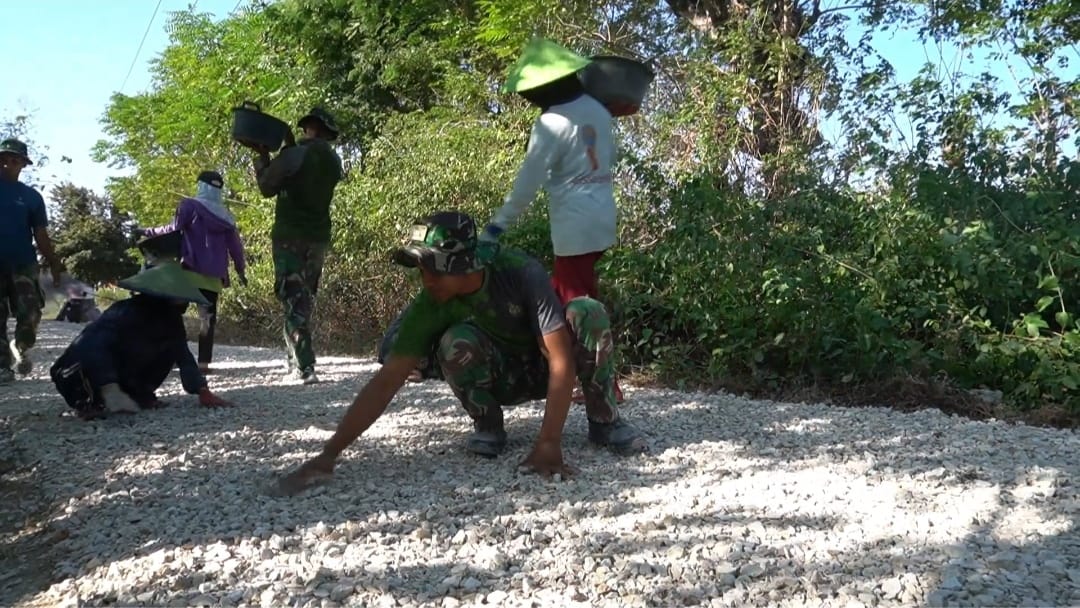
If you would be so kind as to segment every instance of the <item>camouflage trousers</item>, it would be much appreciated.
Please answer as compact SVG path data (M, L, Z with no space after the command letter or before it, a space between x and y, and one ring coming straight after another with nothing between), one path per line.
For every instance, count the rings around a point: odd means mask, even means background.
M316 297L328 246L324 243L273 240L272 251L275 273L275 294L284 307L284 336L291 368L302 371L313 371L316 360L312 345L312 323Z
M482 419L491 409L546 398L549 377L547 360L538 348L526 354L519 354L502 347L489 335L470 323L461 323L450 328L441 337L437 351L437 358L444 377L473 420ZM567 303L565 314L573 339L576 374L583 388L588 419L595 422L612 422L618 418L614 389L613 344L609 317L602 303L587 297L579 297Z
M7 332L7 320L14 315L15 321L14 341L17 350L22 353L30 349L35 343L44 304L44 296L38 281L39 270L36 263L19 269L13 272L0 272L0 337L3 341L0 345L0 369L10 369L13 363Z

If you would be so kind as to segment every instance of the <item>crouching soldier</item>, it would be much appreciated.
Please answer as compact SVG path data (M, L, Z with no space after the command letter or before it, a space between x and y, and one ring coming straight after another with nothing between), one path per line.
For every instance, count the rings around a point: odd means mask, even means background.
M562 458L562 431L570 407L575 375L584 389L589 441L625 455L647 450L645 437L616 408L610 325L606 311L599 302L587 297L572 299L564 308L540 262L519 251L486 244L479 248L474 220L462 213L442 211L413 226L408 243L395 253L394 260L402 266L419 268L424 287L402 318L385 364L360 391L321 453L278 481L277 493L293 494L331 477L338 456L380 417L409 376L434 349L441 372L472 421L474 431L467 440L467 451L492 459L502 453L507 443L502 407L546 398L545 412L538 439L521 466L543 475L572 473Z
M183 388L187 393L197 395L200 405L208 407L229 405L211 392L188 347L183 315L190 303L207 304L189 272L173 261L150 268L119 282L119 286L135 293L131 297L113 304L95 321L85 327L50 369L50 375L60 395L83 419L92 419L112 413L130 413L163 406L155 394L174 367L179 367Z
M433 344L431 353L422 359L417 369L410 373L406 381L416 383L431 379L443 379L438 363L437 352L438 344ZM390 325L381 340L377 360L381 364L385 364L389 357L390 351L396 338L403 319L409 312L411 305L400 312Z

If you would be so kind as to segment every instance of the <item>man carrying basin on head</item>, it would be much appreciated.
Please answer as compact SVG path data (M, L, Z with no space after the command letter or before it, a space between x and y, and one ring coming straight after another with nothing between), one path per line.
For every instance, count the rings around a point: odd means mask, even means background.
M32 363L26 352L35 345L44 299L38 279L38 260L34 243L48 262L52 273L53 287L59 287L63 265L54 252L47 228L47 211L42 197L35 189L18 179L24 168L32 164L26 144L14 138L0 142L0 385L11 383L15 378L15 371L24 376L32 372ZM10 315L15 317L14 339L9 344L7 338L7 322Z
M501 249L495 244L479 244L474 221L465 213L439 212L413 225L406 245L395 252L394 261L402 266L419 268L424 287L402 319L386 363L360 391L321 453L278 482L278 492L293 494L331 475L338 456L384 412L386 407L422 359L437 345L436 356L443 375L474 424L466 446L470 452L487 458L498 456L506 446L502 407L537 399L547 399L540 435L522 465L543 475L572 473L562 458L562 430L569 410L575 374L584 388L590 441L623 454L646 451L645 437L626 420L616 407L613 382L612 340L607 313L598 301L585 297L574 299L563 308L541 263L516 249Z
M86 420L114 413L129 413L162 406L155 393L175 366L179 368L183 388L188 394L197 394L200 405L214 407L229 405L211 392L188 347L183 315L190 303L206 305L207 301L198 289L198 279L174 261L162 263L119 282L119 286L135 293L132 297L112 304L98 319L85 327L50 369L51 378L62 398Z
M315 108L297 122L304 135L298 143L290 131L286 131L285 148L271 161L267 147L256 148L260 155L254 162L260 192L267 197L276 196L275 215L271 234L273 259L275 270L275 293L283 305L285 314L284 333L290 364L290 373L306 385L318 382L315 372L316 357L313 350L311 321L324 262L331 236L331 202L336 185L343 177L342 161L329 143L337 138L339 130L332 116L322 108Z

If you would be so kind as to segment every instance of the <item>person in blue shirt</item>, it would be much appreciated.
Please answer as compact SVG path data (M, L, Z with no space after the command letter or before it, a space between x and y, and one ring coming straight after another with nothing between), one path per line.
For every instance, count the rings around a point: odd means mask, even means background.
M25 144L17 139L5 139L0 144L0 340L0 385L15 381L15 371L24 376L32 371L32 363L26 352L35 344L44 298L38 281L39 269L34 243L50 266L54 286L59 287L63 265L55 254L47 229L48 220L44 199L35 189L19 180L22 170L32 164ZM13 315L16 322L14 338L9 345L7 334L7 319Z

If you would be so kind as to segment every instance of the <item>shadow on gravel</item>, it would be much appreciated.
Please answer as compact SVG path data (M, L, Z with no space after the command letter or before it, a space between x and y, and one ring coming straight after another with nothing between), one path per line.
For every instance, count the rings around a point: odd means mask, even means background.
M926 430L927 413L898 416L895 432L881 437L879 424L864 424L851 412L821 416L820 410L728 399L705 406L693 395L660 392L653 403L628 403L623 411L655 439L654 455L625 459L586 446L583 408L574 408L564 437L568 458L582 470L578 477L557 485L515 473L541 424L540 403L508 409L509 450L499 461L483 461L465 454L461 447L471 426L443 383L410 384L385 415L398 418L399 433L391 436L379 422L347 453L333 484L292 500L261 495L262 484L316 452L369 372L337 372L327 365L328 382L314 387L271 386L273 403L262 386L238 386L228 371L210 380L239 409L219 412L199 410L190 396L171 396L172 408L92 423L57 417L61 404L23 417L37 432L57 434L86 477L99 480L96 488L72 486L43 500L49 526L38 534L22 534L6 519L0 549L4 571L23 574L1 578L0 605L14 605L47 588L52 576L41 563L20 556L49 554L56 562L74 561L69 577L188 544L235 544L254 537L263 542L323 523L333 529L348 527L350 543L379 543L413 534L424 522L455 521L453 528L434 529L441 537L468 530L490 543L503 542L498 521L524 512L558 514L569 507L581 518L602 519L611 529L572 541L580 564L591 563L595 572L580 571L577 585L584 598L603 598L617 586L617 567L649 575L653 586L643 599L650 604L678 597L690 604L734 590L745 601L754 587L771 598L831 601L829 580L858 571L849 596L865 603L1010 604L992 591L1007 586L1025 606L1080 602L1080 573L1068 559L1080 554L1074 481L1080 465L1073 459L1055 461L1039 448L1048 431L1025 428L1023 446L1000 425L966 422L942 431ZM856 523L868 513L787 513L765 518L733 506L682 519L665 513L672 501L692 500L691 489L735 493L739 479L776 475L780 464L807 475L822 462L860 457L866 486L893 493L891 481L902 474L992 499L994 511L977 514L955 542L912 541L903 537L865 538L851 546L839 544L821 555L801 552L806 542L768 543L769 531L784 530L798 540ZM422 603L434 596L408 588L412 578L476 578L479 586L469 593L451 585L444 591L458 596L522 588L522 580L447 564L384 566L373 589ZM672 450L722 444L743 464L716 463L705 478L672 486L685 467ZM187 572L86 601L105 603L152 592L187 598L196 590L185 586L204 564L194 564ZM51 383L29 379L3 395L4 416L51 393ZM523 577L548 544L541 536L522 546L507 546L505 568L519 567ZM1058 535L1040 537L1032 527L1025 544L1001 544L994 539L1005 530L1025 530L1039 520L1057 521ZM66 538L88 533L97 529L96 564L70 553ZM365 577L363 563L325 570L311 581L318 585ZM730 578L695 580L690 564L703 560L730 563ZM899 557L941 572L937 579L893 573ZM277 410L302 408L308 415L304 428L284 428ZM1073 506L1067 522L1042 503L1069 492ZM651 524L619 529L622 516L651 512ZM162 417L184 418L184 432L176 436L160 424ZM484 487L459 481L476 468L487 472ZM106 493L100 502L72 502L99 488ZM628 467L635 473L613 480L604 471ZM628 499L641 488L657 489L651 499ZM263 588L246 588L242 572L235 591L257 595ZM133 464L161 463L147 473L134 473ZM626 566L645 550L656 558ZM792 496L786 509L811 508ZM350 497L347 510L329 496ZM1033 471L1019 462L1034 462L1046 471ZM998 544L990 558L979 547ZM743 409L755 407L752 427ZM256 446L271 458L263 460L252 450ZM702 556L706 544L718 549ZM219 575L202 571L205 581ZM340 363L344 370L363 364ZM376 490L386 501L369 498Z

